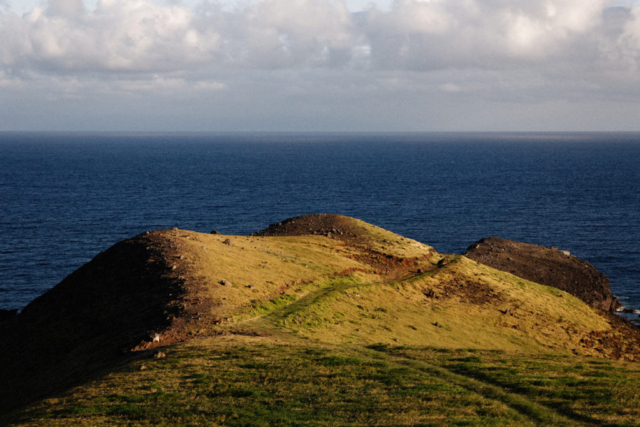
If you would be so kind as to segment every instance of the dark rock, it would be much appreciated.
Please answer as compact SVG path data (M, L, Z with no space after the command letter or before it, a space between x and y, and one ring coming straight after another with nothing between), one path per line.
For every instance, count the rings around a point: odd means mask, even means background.
M444 259L439 260L437 264L437 266L441 268L442 267L446 266L449 262L446 258L442 258Z
M423 294L428 298L432 298L436 297L436 296L435 292L431 289L428 290L424 291L423 290Z
M17 309L6 310L4 309L0 309L0 322L2 322L11 318L17 315L18 311Z
M220 232L216 230L212 230L210 233L210 234L214 235L218 235L222 234Z
M352 218L340 215L326 214L312 214L291 218L276 224L270 224L268 228L258 232L251 234L251 236L287 236L310 235L318 235L340 239L344 241L353 242L366 241L367 231Z
M594 266L587 262L557 249L492 237L483 239L469 247L463 255L479 263L510 273L527 280L562 290L577 297L586 303L594 307L611 313L622 306L609 289L609 280L605 275L596 270Z

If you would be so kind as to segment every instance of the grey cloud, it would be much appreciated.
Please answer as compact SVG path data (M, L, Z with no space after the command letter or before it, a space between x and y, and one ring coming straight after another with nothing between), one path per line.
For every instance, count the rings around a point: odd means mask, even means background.
M489 69L536 64L572 57L577 61L585 60L601 62L622 61L628 66L635 63L640 49L640 9L605 11L606 1L550 0L545 3L518 0L507 3L500 0L398 0L390 12L374 10L352 15L341 0L263 0L247 7L230 11L205 2L194 10L180 6L161 6L146 0L102 0L94 11L85 11L81 0L50 0L48 10L35 9L24 17L8 14L0 14L0 35L4 42L0 49L0 57L6 73L8 66L44 71L79 72L83 71L188 72L202 66L269 69L286 68L356 68L425 71L455 67L477 67Z
M220 38L217 33L208 31L198 32L192 25L193 18L190 10L183 7L160 7L147 0L135 1L102 0L95 11L88 12L83 10L81 0L52 0L47 11L37 8L23 17L12 14L6 14L0 18L0 35L5 42L0 48L0 59L5 68L33 69L42 72L70 73L92 71L112 72L117 71L161 71L175 70L211 61L213 52L217 50Z
M77 16L83 13L85 10L82 0L49 0L49 6L48 11L53 15L59 16L70 17Z
M375 129L419 130L420 126L453 126L463 118L470 127L486 121L512 129L534 117L554 124L558 119L546 110L553 107L567 115L567 123L588 125L596 120L598 102L626 117L633 117L634 108L610 107L615 101L631 107L640 95L640 7L606 8L607 0L550 0L543 2L519 0L397 0L389 12L373 9L351 14L342 0L261 0L243 8L225 9L214 2L205 2L192 9L170 1L161 6L149 0L102 0L94 10L85 9L80 0L50 0L47 7L22 16L0 11L0 93L7 100L47 98L43 105L82 105L77 114L85 114L92 99L114 114L144 110L151 124L154 110L160 118L178 106L193 110L193 122L184 117L182 125L208 123L212 126L231 126L251 114L255 129L274 119L272 128L313 127L317 129L354 119L354 130ZM581 104L581 112L570 113L572 104ZM97 117L85 123L104 123ZM509 105L499 117L500 105Z

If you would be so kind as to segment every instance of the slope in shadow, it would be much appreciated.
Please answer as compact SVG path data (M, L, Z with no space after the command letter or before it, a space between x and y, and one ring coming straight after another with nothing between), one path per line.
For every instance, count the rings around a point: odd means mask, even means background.
M160 236L161 232L144 234L116 244L70 275L55 287L31 303L18 315L0 324L0 341L3 347L0 356L0 411L4 412L83 381L105 368L121 363L131 353L126 351L141 341L152 339L152 332L167 327L172 317L179 314L180 306L175 303L185 291L168 273L171 269L166 263L164 241Z

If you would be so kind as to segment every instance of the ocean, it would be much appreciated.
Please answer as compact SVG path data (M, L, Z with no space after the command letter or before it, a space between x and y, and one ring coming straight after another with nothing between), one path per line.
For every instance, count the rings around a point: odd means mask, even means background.
M198 231L246 235L293 216L312 213L335 213L355 217L432 246L442 253L460 253L480 238L494 236L564 249L590 262L610 278L612 291L627 308L640 309L640 133L423 133L391 134L287 133L217 134L0 133L0 308L21 308L63 279L67 275L116 242L148 230L174 227Z

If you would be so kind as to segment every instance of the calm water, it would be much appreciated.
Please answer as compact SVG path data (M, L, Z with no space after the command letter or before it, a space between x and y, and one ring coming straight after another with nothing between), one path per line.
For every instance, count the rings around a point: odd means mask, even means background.
M566 249L592 263L612 280L612 290L627 306L640 309L640 134L312 134L190 135L12 134L0 134L0 308L21 308L97 254L118 241L150 229L176 227L205 232L215 229L227 234L247 234L292 216L310 213L338 213L356 217L436 247L440 252L459 253L481 237L496 236Z

